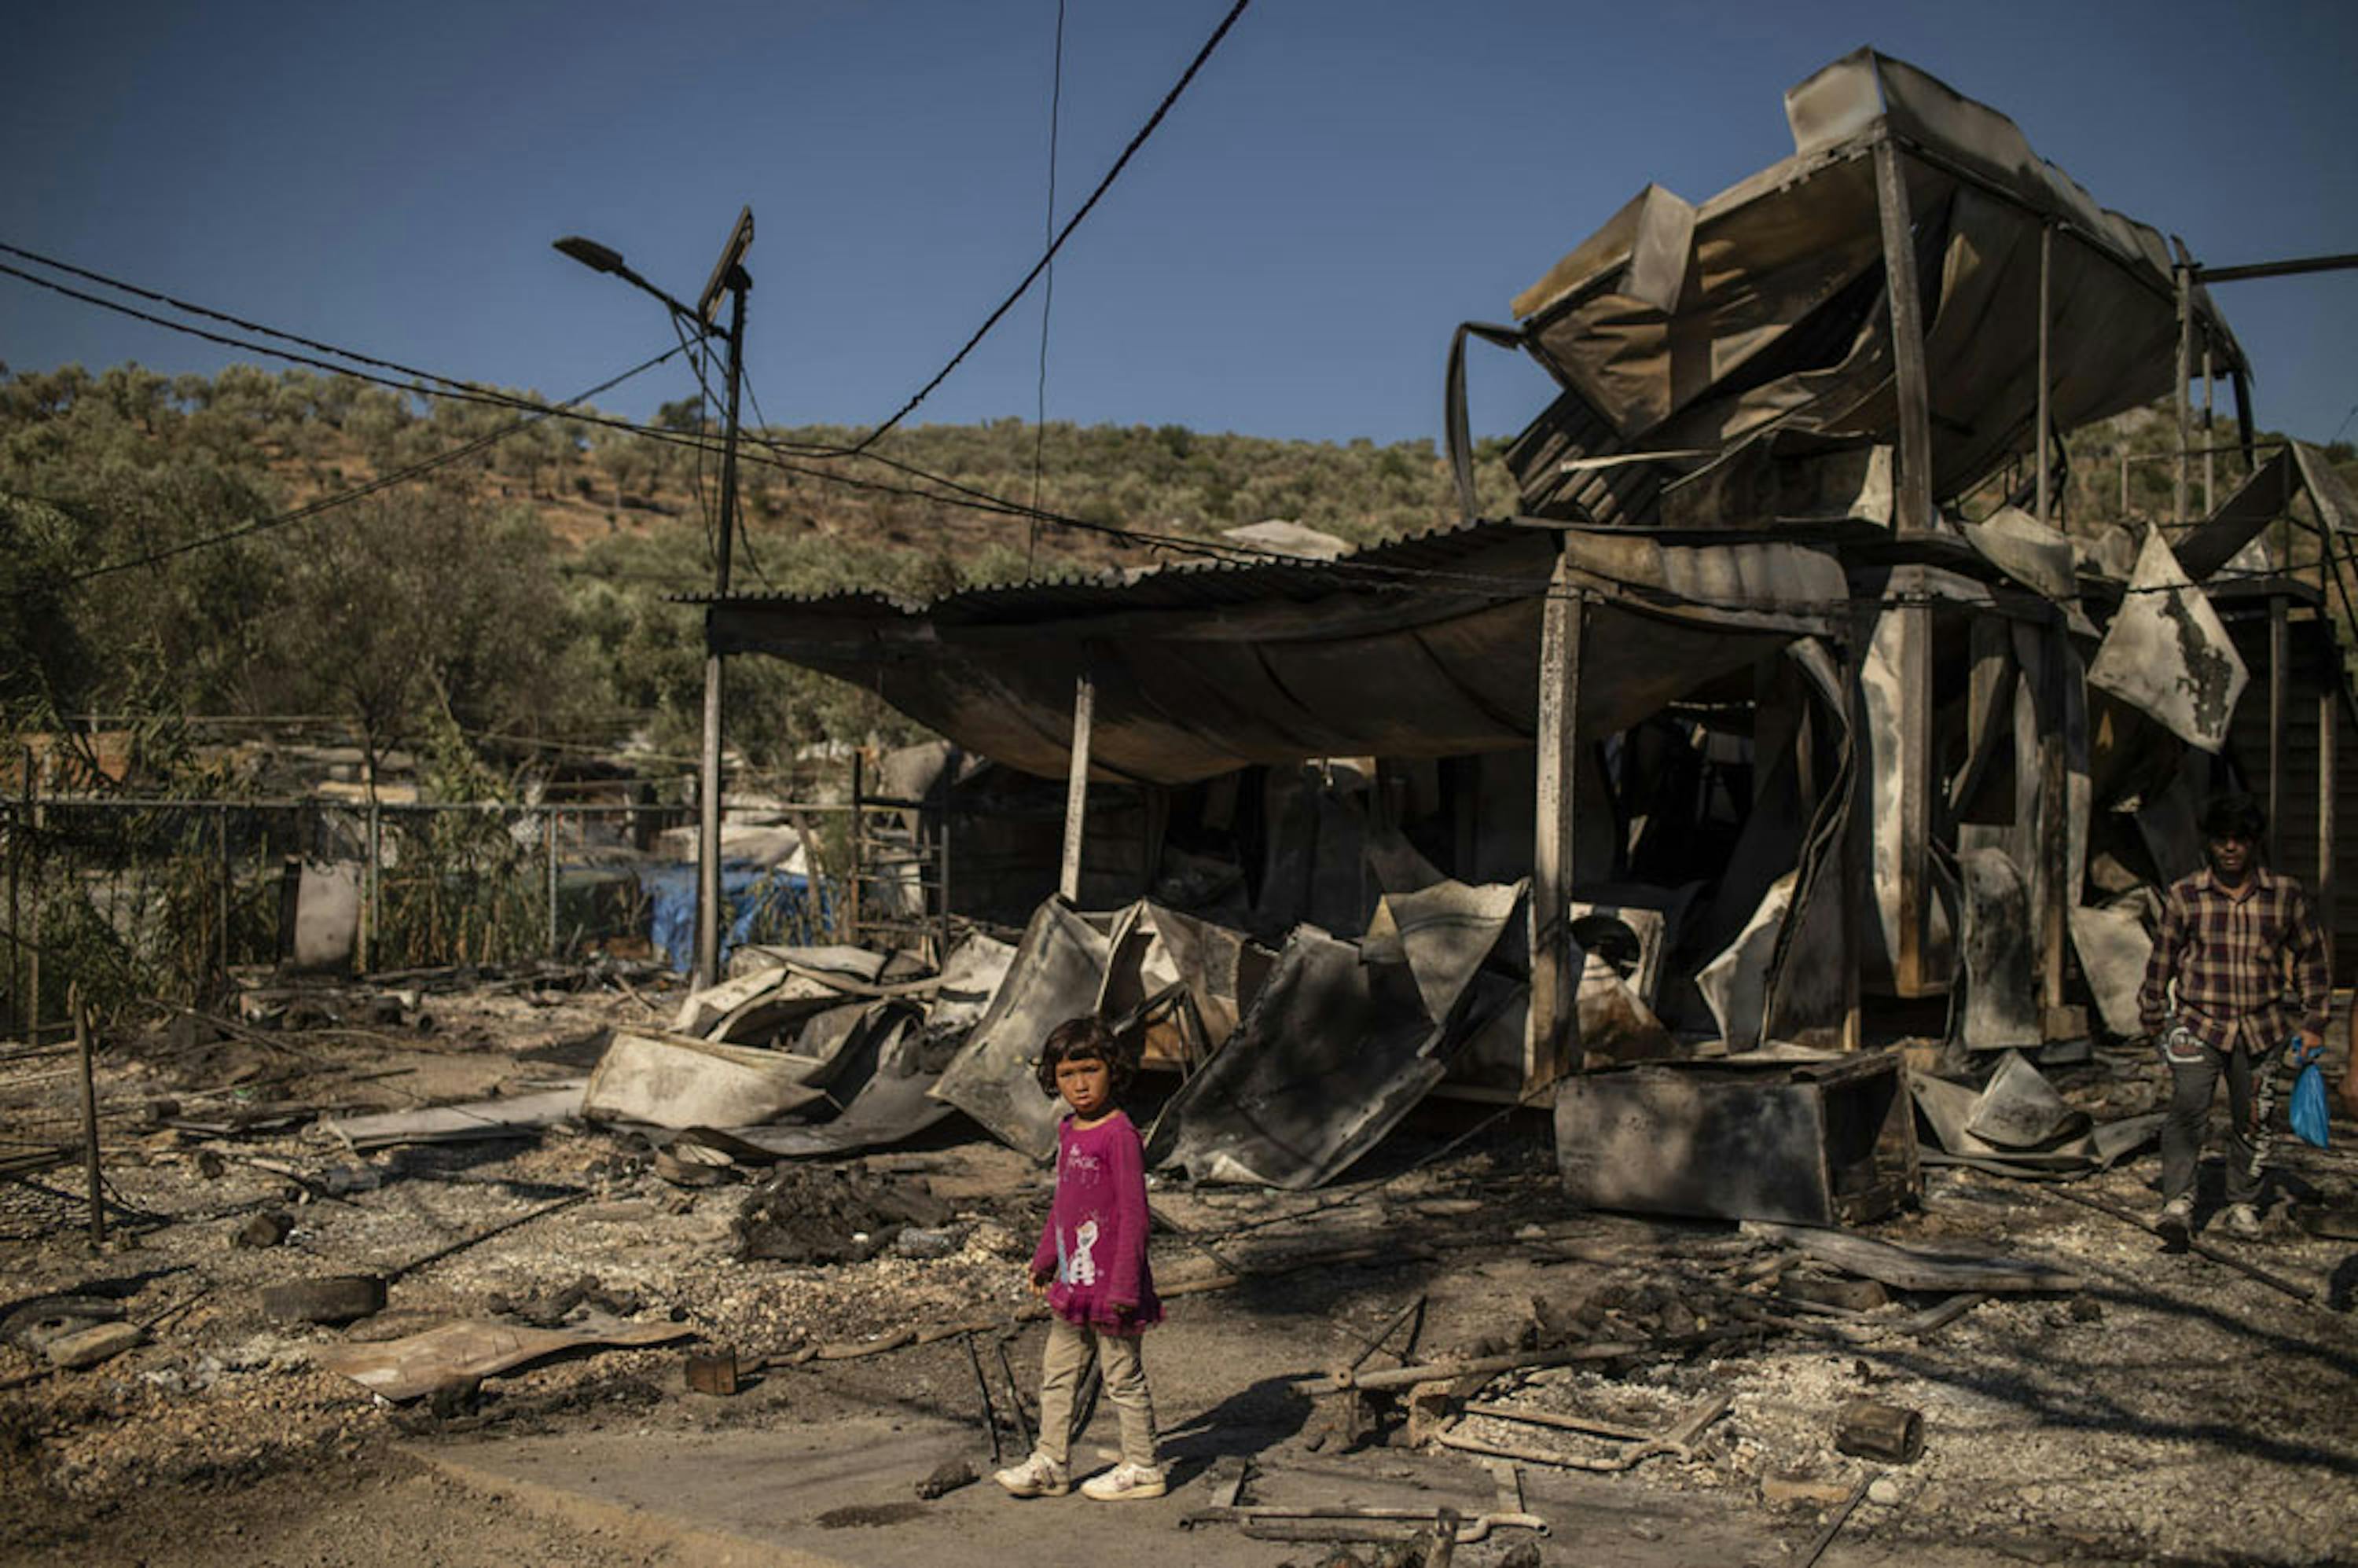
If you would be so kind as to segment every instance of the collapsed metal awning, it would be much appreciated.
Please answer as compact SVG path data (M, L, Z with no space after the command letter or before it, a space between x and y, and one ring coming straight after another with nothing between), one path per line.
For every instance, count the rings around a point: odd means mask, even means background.
M1476 329L1487 341L1522 347L1566 389L1511 452L1528 510L1552 515L1704 525L1824 507L1824 465L1840 469L1844 497L1858 492L1857 449L1901 440L1886 250L1895 238L1911 249L1933 428L1931 496L1960 495L2030 443L2037 405L2042 255L2050 312L2050 418L2062 430L2148 403L2169 391L2180 334L2174 251L2158 231L2109 210L2031 149L2014 122L1911 66L1863 49L1826 67L1785 94L1794 154L1698 206L1651 185L1512 303L1517 327ZM2199 283L2190 292L2195 328L2220 373L2246 374L2243 352ZM1652 454L1635 466L1587 466L1610 454Z
M1446 756L1530 746L1536 736L1542 607L1561 549L1567 580L1591 601L1590 672L1582 683L1579 730L1593 737L1617 731L1791 640L1833 626L1848 586L1832 553L1789 542L1689 544L1488 521L1359 551L1335 562L1168 568L1134 580L968 590L918 608L860 593L816 599L733 598L709 606L709 638L721 653L762 651L850 680L963 747L1042 776L1061 776L1068 764L1075 680L1087 673L1096 687L1089 759L1096 777L1178 784L1248 765L1325 755Z

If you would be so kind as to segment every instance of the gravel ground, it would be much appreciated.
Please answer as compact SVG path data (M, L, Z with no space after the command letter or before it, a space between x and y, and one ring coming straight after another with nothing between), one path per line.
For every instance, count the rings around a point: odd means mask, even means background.
M972 1376L950 1343L780 1368L734 1401L684 1392L679 1357L698 1345L784 1357L903 1329L1015 1320L1045 1184L1026 1161L986 1141L952 1141L856 1162L873 1187L906 1189L948 1215L925 1239L929 1255L814 1265L736 1257L750 1183L672 1186L629 1136L568 1128L535 1139L358 1154L294 1130L223 1138L141 1124L146 1101L397 1107L530 1086L587 1068L600 1026L653 1016L630 995L506 989L433 997L436 1033L333 1031L170 1049L162 1042L111 1044L101 1079L115 1238L92 1257L70 1166L0 1190L0 1295L103 1291L154 1328L148 1343L85 1371L57 1372L19 1346L0 1350L0 1560L31 1562L642 1562L627 1546L460 1497L393 1452L395 1441L628 1423L660 1435L892 1405L971 1415ZM1619 1497L1734 1497L1758 1511L1766 1563L1810 1539L1832 1499L1879 1468L1833 1451L1831 1422L1844 1402L1867 1397L1922 1411L1925 1454L1884 1474L1828 1561L1937 1560L1965 1550L2029 1560L2317 1563L2358 1560L2358 1340L2349 1314L2299 1301L2028 1184L1950 1170L1929 1173L1923 1206L1876 1228L1883 1238L2045 1259L2084 1275L2076 1295L1999 1297L1923 1337L1864 1333L1930 1299L1903 1300L1855 1322L1779 1309L1778 1277L1808 1272L1773 1245L1719 1224L1655 1224L1563 1209L1539 1122L1507 1124L1353 1204L1270 1225L1325 1197L1174 1187L1156 1192L1157 1209L1212 1243L1158 1238L1157 1271L1174 1284L1293 1250L1364 1245L1375 1255L1174 1300L1189 1327L1156 1375L1170 1407L1263 1430L1271 1467L1325 1428L1281 1382L1340 1364L1420 1293L1427 1300L1417 1353L1622 1340L1672 1342L1649 1355L1503 1378L1485 1398L1652 1427L1708 1394L1733 1398L1687 1461L1655 1457L1612 1482ZM560 1311L574 1298L693 1330L687 1346L579 1356L486 1380L472 1401L392 1408L311 1363L320 1346L406 1336L452 1317ZM263 1285L311 1275L387 1269L577 1193L579 1202L400 1279L386 1311L343 1329L271 1323L258 1306ZM2275 1215L2266 1241L2223 1247L2324 1295L2358 1281L2358 1243L2313 1240ZM52 1058L0 1076L0 1115L36 1136L71 1103ZM2353 1203L2358 1168L2344 1146L2288 1152L2281 1186L2308 1202ZM1354 1175L1393 1173L1472 1119L1462 1108L1419 1119ZM2109 1116L2142 1108L2152 1084L2092 1070L2065 1089ZM2152 1154L2070 1188L2145 1210ZM1593 1441L1473 1419L1463 1431L1595 1454ZM271 1208L295 1221L282 1247L233 1246L238 1227ZM1544 1561L1576 1561L1579 1530L1561 1520ZM1037 1329L1010 1352L1029 1385Z

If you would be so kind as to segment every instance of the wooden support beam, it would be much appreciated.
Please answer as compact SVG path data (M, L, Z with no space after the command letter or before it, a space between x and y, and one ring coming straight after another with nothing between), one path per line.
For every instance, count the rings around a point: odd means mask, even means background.
M851 761L850 799L847 854L847 914L849 941L857 946L861 941L862 915L862 889L865 860L863 846L865 799L864 752L855 748Z
M93 1040L88 1011L77 980L69 989L69 1008L78 1058L80 1084L80 1103L89 1214L90 1238L93 1251L103 1250L105 1243L105 1222L94 1083Z
M1535 834L1528 921L1531 974L1522 1088L1529 1094L1561 1077L1572 1043L1579 975L1573 962L1567 915L1574 874L1578 766L1578 719L1585 608L1585 592L1570 581L1564 559L1559 555L1543 611L1537 719Z
M1949 808L1952 816L1963 816L1982 786L1990 768L2000 755L2013 758L2017 662L2014 656L2011 622L1991 614L1975 617L1969 629L1970 658L1966 755L1949 784Z
M2268 747L2267 799L2268 832L2266 853L2272 869L2285 865L2282 818L2288 794L2287 734L2290 693L2288 602L2285 595L2272 595L2269 601Z
M1839 888L1842 903L1839 948L1844 1003L1839 1048L1851 1053L1863 1048L1862 973L1864 948L1861 935L1869 903L1871 795L1866 742L1867 707L1862 676L1875 621L1871 607L1855 603L1849 613L1849 644L1843 672L1843 688L1848 720L1845 814L1838 850Z
M2175 378L2174 419L2176 437L2172 522L2181 527L2190 523L2190 453L2189 385L2192 376L2193 323L2191 295L2191 270L2183 261L2175 270L2180 332Z
M2064 971L2070 913L2078 902L2079 889L2071 884L2068 759L2066 755L2069 643L2065 622L2060 615L2043 633L2037 706L2039 716L2039 776L2038 844L2044 899L2040 912L2042 1008L2049 1018L2064 1006Z
M1877 143L1873 153L1895 372L1896 415L1898 430L1898 467L1894 532L1902 535L1931 531L1935 524L1931 481L1930 394L1911 214L1905 177L1896 145L1887 136Z
M2037 373L2036 515L2042 524L2051 522L2050 473L2050 389L2051 279L2054 226L2051 222L2042 226L2039 250L2039 319L2037 336Z
M1094 703L1094 682L1086 669L1076 679L1072 735L1069 752L1068 784L1059 883L1059 894L1069 903L1078 903Z
M2215 442L2213 437L2214 371L2213 351L2206 335L2201 351L2202 399L2201 422L2202 430L2202 510L2206 518L2213 514L2216 504Z
M1926 599L1925 568L1907 566L1895 568L1889 577L1890 593L1902 601L1894 610L1898 641L1896 660L1899 688L1897 953L1893 955L1895 989L1900 997L1916 998L1939 990L1927 973L1923 941L1929 912L1932 777L1932 611Z
M2329 962L2339 957L2332 950L2332 935L2335 929L2335 845L2337 791L2339 693L2338 651L2333 637L2327 636L2324 678L2317 701L2319 737L2318 812L2313 907L2328 937Z

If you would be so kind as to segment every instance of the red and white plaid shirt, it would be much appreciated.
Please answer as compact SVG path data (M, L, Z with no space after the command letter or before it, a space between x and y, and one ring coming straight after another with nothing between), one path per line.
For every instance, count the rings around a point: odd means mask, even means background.
M2328 949L2299 881L2257 866L2239 894L2226 891L2208 868L2174 883L2165 895L2159 930L2139 993L2140 1021L2148 1033L2159 1033L2170 1010L2170 989L2175 981L2177 1020L2212 1048L2224 1052L2239 1043L2256 1054L2280 1047L2294 1031L2286 1006L2288 985L2299 1008L2302 1024L2322 1035L2329 1019L2330 977Z

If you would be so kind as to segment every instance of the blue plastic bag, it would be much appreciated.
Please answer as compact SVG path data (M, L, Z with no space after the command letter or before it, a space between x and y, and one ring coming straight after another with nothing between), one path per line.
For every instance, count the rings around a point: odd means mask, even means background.
M2299 1073L2290 1098L2288 1115L2292 1130L2304 1141L2321 1149L2329 1145L2329 1111L2323 1076L2318 1064L2312 1060Z

